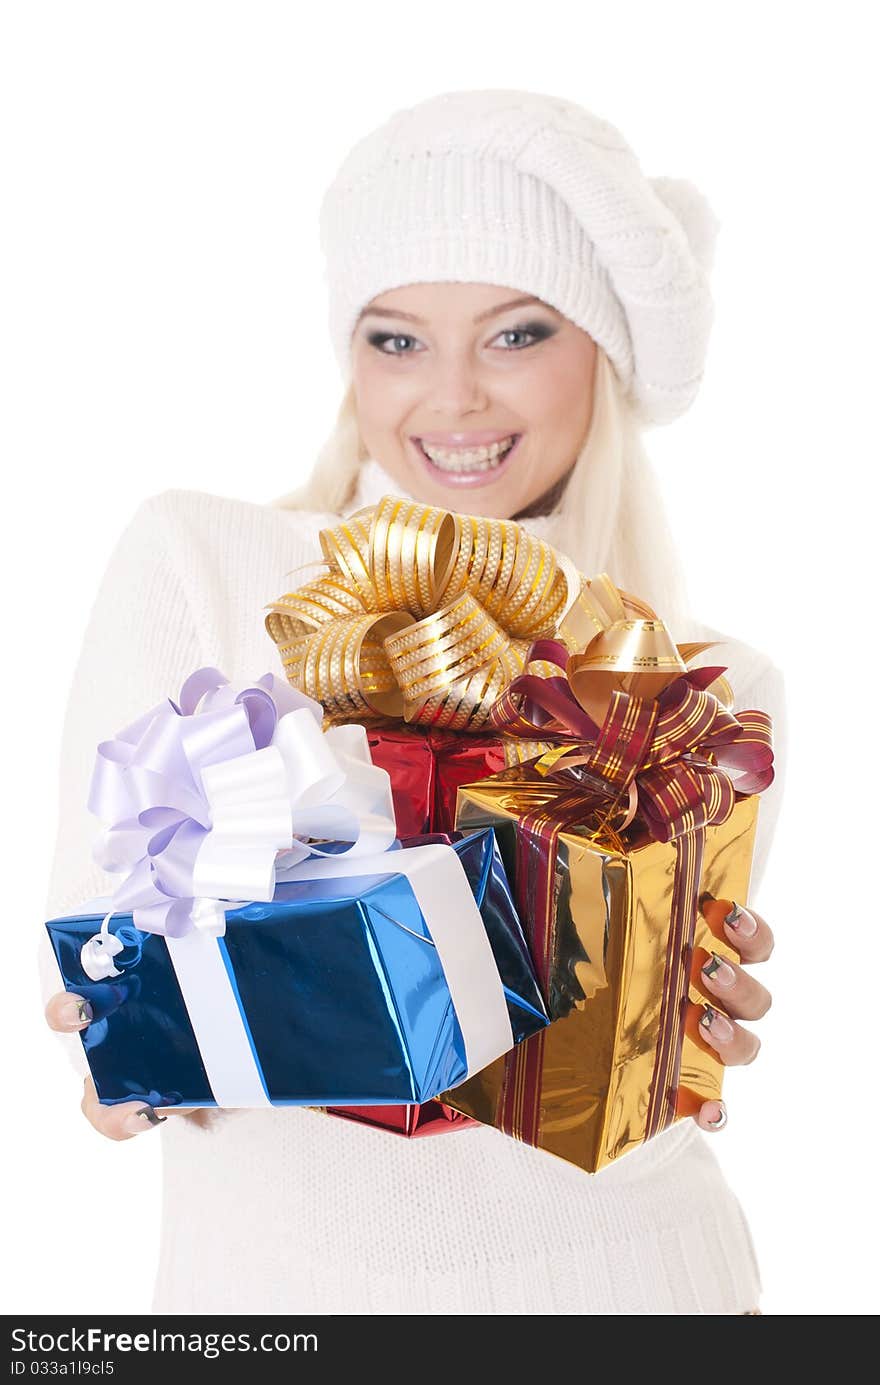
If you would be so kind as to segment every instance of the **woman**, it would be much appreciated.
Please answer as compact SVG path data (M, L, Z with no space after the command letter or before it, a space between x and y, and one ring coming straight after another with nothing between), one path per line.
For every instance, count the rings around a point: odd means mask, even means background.
M180 685L189 670L210 663L239 680L279 666L263 627L263 608L280 594L291 571L317 558L316 531L391 491L470 513L517 518L567 551L587 574L607 569L620 585L652 602L682 640L719 634L688 618L672 546L641 442L641 428L682 414L699 387L711 317L707 275L715 227L706 203L690 184L646 179L619 133L573 104L529 92L455 92L399 113L352 150L325 198L322 215L334 345L348 386L336 425L305 490L268 508L196 493L169 491L144 502L119 544L97 601L74 682L65 728L60 832L50 900L50 913L69 912L111 883L89 860L95 825L84 808L95 744ZM105 1109L97 1103L75 1033L90 1021L87 1004L56 994L46 1010L86 1080L83 1110L93 1125L114 1140L159 1127L164 1157L164 1211L156 1312L468 1313L749 1313L758 1311L759 1277L748 1228L702 1134L727 1120L716 1101L594 1177L486 1127L413 1142L302 1109L158 1115L140 1102ZM762 706L774 716L778 751L781 679L767 658L736 641L721 652L740 706ZM771 997L746 967L719 966L704 974L704 992L740 1021L761 1018ZM749 1063L760 1045L754 1032L715 1013L709 1004L703 1031L727 1064ZM727 932L747 963L768 957L773 940L766 922L750 908L731 918ZM765 796L753 881L761 874L778 806L778 783ZM58 979L44 945L46 995Z

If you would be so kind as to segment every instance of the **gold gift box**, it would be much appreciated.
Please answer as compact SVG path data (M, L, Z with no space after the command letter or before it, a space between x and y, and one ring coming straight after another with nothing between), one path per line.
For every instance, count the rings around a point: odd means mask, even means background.
M594 1173L672 1122L695 1113L703 1100L720 1097L724 1064L698 1031L700 1011L684 1004L685 995L699 1006L709 997L696 983L710 950L738 962L738 955L723 937L713 933L697 908L693 937L669 946L677 844L643 839L634 843L580 825L559 831L551 875L547 876L551 917L550 948L535 964L544 976L552 1025L441 1098L449 1106ZM527 811L550 814L564 791L525 765L459 789L456 825L462 831L493 824L517 895L521 895L527 870L523 851L537 851L534 837L526 845L516 821ZM747 900L758 807L757 794L738 800L726 822L707 827L696 896ZM518 899L522 921L534 953L534 900Z

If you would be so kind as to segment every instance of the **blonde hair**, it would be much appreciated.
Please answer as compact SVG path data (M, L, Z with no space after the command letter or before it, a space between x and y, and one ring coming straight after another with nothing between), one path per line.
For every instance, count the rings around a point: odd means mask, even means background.
M589 430L560 497L548 514L551 529L546 536L588 576L606 570L617 585L649 602L679 640L687 638L690 621L688 593L654 469L644 447L641 428L624 396L615 369L604 351L597 345L592 416ZM359 432L353 386L349 385L338 412L336 422L320 451L311 475L302 487L273 501L277 506L333 514L344 512L352 504L360 465L367 457Z

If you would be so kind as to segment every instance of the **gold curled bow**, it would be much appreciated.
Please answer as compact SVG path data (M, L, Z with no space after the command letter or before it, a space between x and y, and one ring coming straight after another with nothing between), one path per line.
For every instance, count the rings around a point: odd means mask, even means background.
M534 640L560 633L560 624L577 591L578 581L550 545L515 522L460 514L386 495L376 506L358 512L319 534L327 574L279 598L268 609L265 624L279 651L289 682L322 703L331 720L362 721L402 717L408 724L463 730L480 730L501 690L522 670Z
M691 670L692 661L702 652L717 645L719 641L675 643L666 625L646 602L618 587L606 572L583 582L575 599L560 623L559 639L569 652L566 672L571 688L581 706L600 726L615 691L625 692L642 697L656 698L674 680ZM726 709L732 708L734 697L729 681L719 674L706 687ZM537 659L534 672L547 676L546 660ZM534 670L530 660L527 673Z

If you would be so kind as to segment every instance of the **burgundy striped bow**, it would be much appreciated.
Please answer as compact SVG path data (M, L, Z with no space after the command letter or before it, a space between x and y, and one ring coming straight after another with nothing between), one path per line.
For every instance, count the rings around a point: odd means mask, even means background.
M757 794L769 786L774 776L770 717L756 708L733 714L708 688L724 671L723 666L687 670L683 659L657 696L644 696L635 691L642 673L629 674L630 689L601 687L609 673L589 667L589 645L583 656L572 656L558 641L542 640L532 646L526 668L540 666L541 674L527 671L513 681L492 707L490 722L507 735L556 743L534 763L538 772L580 781L592 796L599 794L611 800L611 807L625 810L616 825L623 828L637 815L655 840L667 841L729 817L737 795ZM604 700L608 706L601 724L586 709L585 703L594 708ZM580 767L576 776L567 772Z

